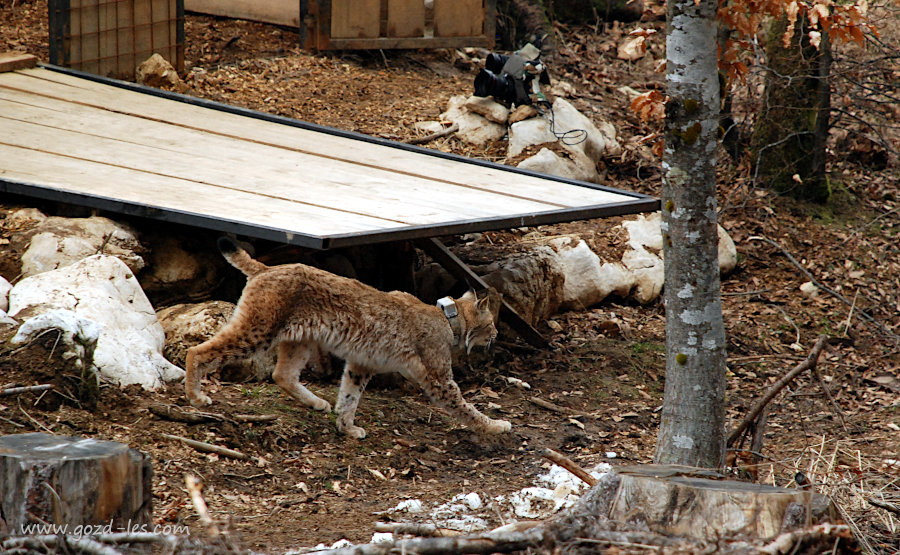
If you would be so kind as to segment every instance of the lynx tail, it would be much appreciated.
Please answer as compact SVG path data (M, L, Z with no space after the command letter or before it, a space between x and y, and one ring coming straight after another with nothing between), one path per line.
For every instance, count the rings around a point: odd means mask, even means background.
M226 260L233 266L249 277L251 277L270 268L264 264L253 259L244 249L240 248L235 241L228 237L223 236L218 239L218 248Z

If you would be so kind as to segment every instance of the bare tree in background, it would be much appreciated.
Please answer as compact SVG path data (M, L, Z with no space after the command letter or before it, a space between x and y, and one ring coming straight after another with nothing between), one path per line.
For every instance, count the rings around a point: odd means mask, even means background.
M724 459L725 336L722 316L717 248L716 155L719 128L720 94L717 64L717 0L669 0L667 21L667 75L666 134L663 164L662 225L665 263L666 345L667 354L665 396L655 458L655 462L710 467L722 466Z

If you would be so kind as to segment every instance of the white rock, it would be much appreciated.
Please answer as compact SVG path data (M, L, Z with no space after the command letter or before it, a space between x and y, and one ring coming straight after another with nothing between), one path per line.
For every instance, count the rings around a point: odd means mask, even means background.
M718 253L720 273L727 274L734 270L737 264L737 251L734 241L723 227L719 224L718 229Z
M75 218L48 217L43 216L36 227L25 232L25 236L30 238L29 246L22 256L22 275L26 277L63 267L100 252L118 257L134 272L141 270L145 264L143 259L139 254L143 249L137 239L135 232L128 227L103 217Z
M28 325L28 319L58 309L73 312L78 318L96 322L100 329L93 362L102 376L121 385L138 384L147 389L156 389L166 382L182 379L185 372L163 358L164 333L153 309L140 287L132 271L119 258L103 255L94 255L63 268L46 272L24 279L15 285L10 294L10 315L26 320L23 326Z
M598 182L599 176L595 165L587 156L580 152L573 153L573 158L565 158L546 148L542 148L538 153L518 163L517 167L528 170L569 179L591 182Z
M415 122L413 125L416 130L429 134L435 133L443 130L444 126L438 121L421 121L419 122Z
M446 112L440 115L442 120L452 121L460 126L455 137L477 146L483 146L491 142L501 139L507 132L506 126L491 122L482 116L468 111L464 107L467 97L458 95L451 98Z
M102 327L96 322L87 318L79 317L74 311L62 309L53 309L26 320L19 328L16 334L11 340L13 344L19 345L29 342L41 333L49 329L55 329L60 331L60 357L67 360L74 358L78 369L85 361L86 353L95 351Z
M562 144L568 148L581 151L596 163L609 156L615 156L621 154L622 148L616 138L616 131L614 126L607 122L601 122L597 124L577 110L571 103L562 98L557 98L553 104L554 130L558 135L564 133L583 130L585 134L584 140L571 145L573 137L564 137Z
M480 509L483 505L482 501L479 495L475 491L465 495L462 500L471 510L476 510Z
M467 100L464 106L469 112L478 114L495 123L502 124L506 124L509 117L510 111L507 107L497 102L493 98L487 97L470 96Z
M509 131L509 141L507 155L508 159L520 155L527 147L547 143L555 143L557 140L556 136L551 132L549 122L545 119L541 117L536 117L517 122L510 126Z
M634 277L619 263L602 263L598 256L593 252L583 240L574 241L566 236L549 241L551 245L556 251L557 260L565 277L562 308L578 310L584 309L599 302L613 292L626 296L634 284Z
M816 285L811 282L804 282L798 287L803 295L809 298L814 298L818 296L819 289Z
M374 532L372 538L369 542L374 544L381 543L386 543L393 542L394 538L393 533L389 532Z
M9 294L13 286L2 276L0 276L0 311L4 312L8 311L9 307Z

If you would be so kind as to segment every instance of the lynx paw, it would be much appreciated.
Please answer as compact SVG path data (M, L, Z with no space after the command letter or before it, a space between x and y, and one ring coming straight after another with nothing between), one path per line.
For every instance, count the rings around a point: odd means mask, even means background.
M487 433L497 434L506 433L510 432L511 428L511 423L507 421L503 420L492 420L486 429Z
M367 434L363 428L356 426L352 425L340 431L355 439L359 440L365 438Z
M314 402L311 408L315 410L326 412L326 413L331 412L332 406L329 402L323 399L319 398L318 400Z
M196 408L200 408L211 405L212 401L210 397L202 393L200 393L189 397L189 402L192 406Z

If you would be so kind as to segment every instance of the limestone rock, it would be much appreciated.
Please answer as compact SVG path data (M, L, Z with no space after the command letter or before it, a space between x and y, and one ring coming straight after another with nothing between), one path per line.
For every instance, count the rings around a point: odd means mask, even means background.
M451 121L460 127L455 136L464 141L477 146L483 146L489 143L500 139L506 135L507 131L506 126L491 122L481 115L469 112L465 107L467 97L459 95L451 98L447 111L441 115L441 119Z
M190 241L171 237L147 237L151 250L147 260L147 268L140 275L141 285L148 297L158 304L170 304L196 293L206 292L215 286L219 278L219 270L224 267L224 262L219 253L211 248L202 251L199 247L191 248Z
M0 312L4 313L8 311L9 307L9 294L13 286L2 276L0 276Z
M36 211L19 211L12 217L24 220L36 221L37 225L23 232L14 234L12 241L18 244L29 244L22 257L22 276L26 277L63 267L90 256L100 253L112 255L120 259L134 272L140 271L145 264L142 254L145 250L138 240L135 232L128 226L103 217L74 218L48 217Z
M510 113L509 108L497 102L490 97L483 97L473 96L468 98L464 106L469 112L481 115L490 121L499 124L506 124Z
M580 152L573 152L571 158L564 157L546 148L542 148L538 153L520 162L517 167L524 169L565 178L590 182L598 182L599 176L595 165L587 156Z
M582 310L599 302L614 292L623 297L628 295L635 282L634 276L620 263L604 263L588 246L583 240L567 237L551 239L550 244L556 251L556 258L561 271L565 277L563 289L563 299L560 308L572 310Z
M92 361L102 376L120 385L139 384L146 389L157 389L166 382L182 379L184 371L163 359L164 333L153 309L140 287L132 271L116 256L94 255L62 268L26 278L17 283L10 293L10 315L24 321L23 326L31 335L43 328L53 328L62 325L48 317L29 324L29 319L54 311L73 314L81 327L87 320L94 323L100 328ZM23 331L22 341L27 340Z
M187 87L178 75L174 67L164 58L159 53L155 53L138 66L136 72L136 78L137 82L151 87L175 90L179 92L187 91Z
M510 125L537 116L538 112L532 105L521 105L518 106L510 112L507 123Z
M511 158L517 156L528 147L546 143L555 143L557 140L556 136L551 132L549 122L543 118L532 118L512 124L509 129L509 141L507 157Z
M580 150L595 162L600 162L604 157L620 155L623 147L617 142L615 126L607 122L595 123L575 108L571 103L564 99L558 97L553 104L554 129L558 134L581 129L585 132L585 140L572 145L565 145L569 148Z

